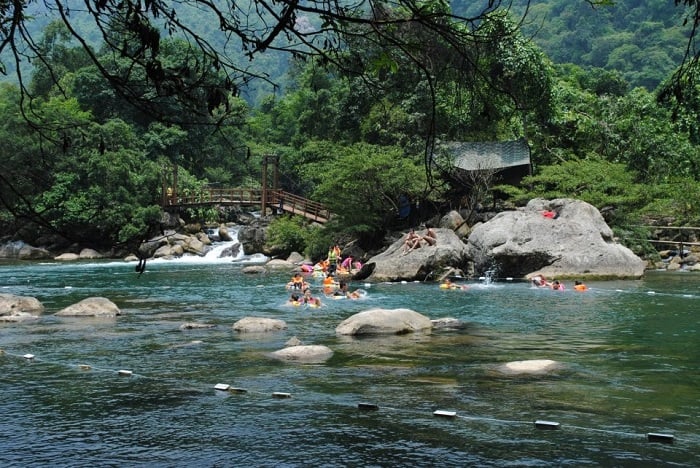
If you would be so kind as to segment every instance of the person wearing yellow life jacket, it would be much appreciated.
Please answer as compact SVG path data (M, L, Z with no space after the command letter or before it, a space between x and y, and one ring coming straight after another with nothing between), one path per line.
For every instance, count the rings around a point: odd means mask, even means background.
M449 278L445 278L444 280L439 286L440 289L458 289L465 290L469 288L465 285L461 285L453 283Z
M339 262L340 261L341 251L337 244L329 248L328 255L328 264L329 262L328 271L331 273L335 273Z

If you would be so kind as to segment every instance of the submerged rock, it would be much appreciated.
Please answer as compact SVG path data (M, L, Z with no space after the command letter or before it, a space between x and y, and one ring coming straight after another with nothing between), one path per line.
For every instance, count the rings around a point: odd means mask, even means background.
M270 356L277 359L293 361L298 361L307 363L314 362L322 362L332 357L333 351L326 346L320 345L297 345L295 346L289 346L280 350L270 353Z
M287 324L282 320L268 318L254 317L244 317L232 325L233 330L242 333L258 333L276 331L287 329Z
M552 371L560 369L562 366L560 362L544 359L540 359L538 360L526 360L509 362L498 367L499 372L510 375L525 374L532 374L536 375L545 374Z
M433 329L447 329L456 330L463 329L467 328L468 324L461 320L455 318L449 317L442 318L430 320L433 326Z
M180 325L180 330L206 329L216 328L216 326L217 325L205 323L190 322Z

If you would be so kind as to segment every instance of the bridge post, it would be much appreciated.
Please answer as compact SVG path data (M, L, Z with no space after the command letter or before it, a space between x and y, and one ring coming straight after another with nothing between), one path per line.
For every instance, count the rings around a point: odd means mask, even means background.
M264 156L262 162L262 177L261 184L262 188L261 199L261 216L266 216L267 194L267 165L268 163L267 156Z
M276 155L272 155L268 154L263 156L262 165L262 178L261 183L262 187L261 212L262 216L266 216L266 209L269 202L268 191L268 164L272 163L274 168L273 183L273 190L278 190L278 165L279 157Z
M176 164L172 164L172 172L169 174L167 167L163 168L162 179L162 206L165 207L172 205L176 205L178 198L177 194L178 172L178 168Z

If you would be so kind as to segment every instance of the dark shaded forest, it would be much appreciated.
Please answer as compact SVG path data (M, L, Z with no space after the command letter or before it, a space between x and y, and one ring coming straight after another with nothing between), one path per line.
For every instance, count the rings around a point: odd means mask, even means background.
M3 172L0 176L0 218L3 236L39 243L46 235L105 248L143 239L160 220L161 187L175 165L178 169L178 191L191 194L210 186L259 187L262 157L271 154L279 156L282 189L326 204L337 215L325 226L313 226L298 218L280 217L273 222L271 238L278 244L319 257L331 240L343 235L370 246L395 227L400 199L408 197L434 216L452 208L463 211L471 223L480 207L508 209L535 197L583 199L604 211L611 227L638 253L648 253L643 224L699 225L700 209L693 201L700 193L699 89L696 80L681 81L683 99L668 91L683 60L689 32L683 23L684 7L668 2L622 1L609 5L558 1L532 1L528 10L502 7L472 13L473 3L449 7L437 1L391 7L381 12L382 37L399 45L393 48L370 34L380 23L326 20L343 33L343 44L312 55L308 44L291 54L283 52L295 38L289 33L279 46L258 39L228 58L238 74L225 73L219 57L175 34L161 35L141 22L142 12L114 10L106 37L88 33L95 46L81 44L65 21L46 22L36 43L43 59L32 61L30 74L19 84L7 80L0 89ZM534 173L516 186L503 185L491 177L464 179L452 165L450 155L440 151L439 141L504 141L525 138L530 146ZM212 208L187 211L188 222L225 222L228 214ZM218 37L211 24L190 16L191 26ZM213 47L228 48L222 35ZM478 14L473 24L459 18ZM292 22L298 32L304 15ZM694 67L684 76L697 77Z

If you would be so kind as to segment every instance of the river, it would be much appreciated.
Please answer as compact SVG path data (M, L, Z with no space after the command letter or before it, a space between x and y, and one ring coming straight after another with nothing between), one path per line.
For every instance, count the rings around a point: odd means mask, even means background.
M351 284L368 292L361 300L327 300L319 310L286 305L288 273L249 275L240 272L250 259L194 259L151 262L141 277L134 272L134 264L110 261L0 263L0 292L37 297L47 308L40 320L23 323L0 323L0 391L0 465L5 466L284 466L700 466L700 275L689 273L650 272L640 281L593 282L585 293L536 289L521 281L470 281L468 290L442 290L432 283ZM429 334L353 339L335 336L335 327L348 316L373 307L410 308L433 318L454 317L467 323L466 329ZM280 362L266 356L294 336L306 344L327 344L335 353L325 364L306 365ZM124 312L115 319L73 319L53 316L59 309L90 296L108 297ZM230 326L245 315L284 319L288 330L259 336L237 335ZM506 361L549 359L561 362L561 369L544 376L507 376L498 370ZM204 330L180 330L187 321L214 325ZM244 394L215 390L217 383L243 389ZM534 421L557 422L558 430L540 429Z

